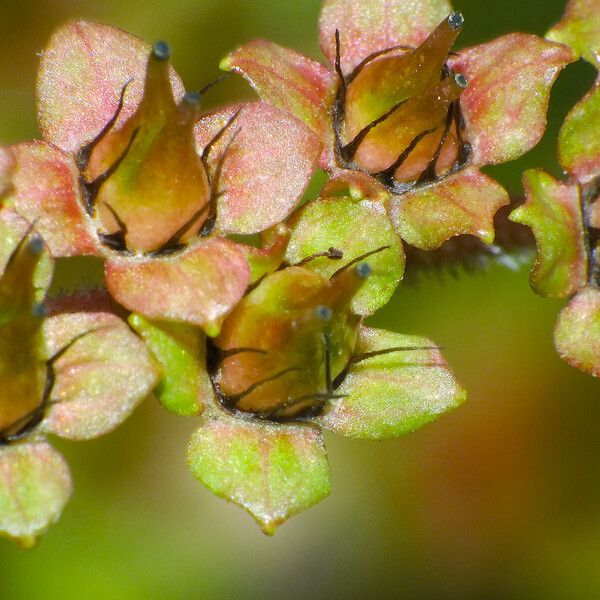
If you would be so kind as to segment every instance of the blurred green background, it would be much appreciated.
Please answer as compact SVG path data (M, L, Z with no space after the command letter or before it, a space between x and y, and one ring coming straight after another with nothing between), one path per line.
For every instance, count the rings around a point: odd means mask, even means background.
M528 288L528 266L515 273L497 266L480 275L423 279L418 285L401 287L391 303L370 321L397 331L430 336L446 348L447 359L470 394L469 402L453 414L404 439L384 443L358 442L327 435L334 485L332 497L285 525L269 540L242 510L213 497L191 478L184 461L186 443L196 422L170 416L148 401L122 428L105 438L85 444L56 442L72 466L76 489L63 517L36 549L26 552L0 539L0 599L52 599L307 598L600 598L600 383L560 362L552 347L552 327L562 303L539 299ZM219 59L234 46L255 37L266 37L319 57L316 29L320 0L161 0L155 1L1 0L0 141L6 143L37 136L33 90L38 53L54 27L70 17L84 17L117 25L151 41L164 38L174 46L174 64L191 90L215 78ZM470 45L513 30L542 33L562 15L563 0L457 0L455 4L467 18L460 45ZM519 193L522 169L540 165L557 174L554 141L565 112L593 82L592 69L580 63L569 67L560 77L553 94L548 133L539 147L517 162L491 170L511 191ZM243 82L232 79L210 94L213 103L252 95ZM71 276L85 278L90 275L74 270Z

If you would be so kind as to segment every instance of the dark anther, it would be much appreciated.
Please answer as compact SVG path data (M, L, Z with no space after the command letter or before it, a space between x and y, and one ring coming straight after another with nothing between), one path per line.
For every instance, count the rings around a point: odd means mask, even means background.
M393 106L385 113L364 127L354 138L350 143L341 148L340 153L345 160L349 160L353 159L360 145L373 128L389 118L392 114L406 102L406 98Z
M436 171L436 166L444 146L446 142L454 120L454 107L452 103L448 109L444 129L435 152L430 161L417 180L417 185L431 182L435 180L437 176Z
M167 42L162 41L158 41L153 45L152 52L153 56L157 59L163 61L169 59L171 55L171 51L170 47Z
M330 247L327 251L316 253L305 258L298 262L293 266L302 266L313 260L318 258L323 257L333 260L339 260L343 258L343 252L340 250L333 247Z
M183 99L184 102L191 105L197 105L199 104L201 100L201 96L200 92L190 92L186 93Z
M303 367L289 367L282 370L271 376L258 381L251 385L244 391L234 395L227 397L228 402L233 406L235 406L244 398L260 387L264 385L280 378L291 372L303 371Z
M28 250L32 253L38 255L42 252L44 248L44 242L40 237L36 236L29 241L28 246Z
M369 55L360 62L354 70L347 78L346 77L348 86L356 77L365 66L376 59L384 55L400 50L408 52L416 49L412 46L404 45L397 45L378 51L374 52Z
M458 86L464 89L468 87L468 80L463 74L457 73L453 76L455 81Z
M46 316L46 309L43 303L37 303L32 306L31 312L32 316L36 318L41 318L45 316Z
M366 253L357 257L343 266L335 272L333 274L329 279L333 279L352 266L375 254L376 254L391 248L392 246L386 245ZM358 266L364 269L369 269L368 277L371 273L372 269L368 263L364 263ZM362 277L358 271L356 272Z
M86 195L85 199L86 210L90 216L92 215L95 207L95 202L101 186L114 174L128 154L140 129L136 128L133 132L131 137L126 147L121 155L106 171L91 182L85 183Z
M117 231L109 234L102 232L98 232L98 234L104 244L110 248L117 251L126 251L126 237L128 230L126 224L119 216L113 207L107 203L104 204L111 214L117 223L118 229Z
M94 149L101 140L115 124L123 108L125 94L128 87L132 80L128 80L121 89L117 107L110 120L105 125L96 137L89 143L81 148L77 154L76 159L76 163L80 171L83 171L88 165L90 156Z
M352 357L351 364L355 364L371 358L392 353L425 350L441 350L441 347L433 346L408 346L406 347L394 347L381 350L357 354Z
M318 319L325 322L329 321L332 317L332 311L328 306L320 305L315 309L315 313Z
M462 14L458 12L454 12L448 16L448 23L452 30L456 30L461 27L464 23L464 18Z
M356 266L355 271L358 276L363 279L367 279L371 276L372 272L372 268L370 264L365 262Z

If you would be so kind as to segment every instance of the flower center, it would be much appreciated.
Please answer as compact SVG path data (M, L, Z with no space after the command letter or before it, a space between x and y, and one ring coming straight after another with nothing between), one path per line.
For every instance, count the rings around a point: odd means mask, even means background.
M464 138L464 123L460 106L460 96L469 83L464 76L453 72L448 62L450 51L463 23L462 15L452 12L418 48L398 46L369 55L347 76L341 70L339 34L336 34L337 61L336 66L339 82L333 110L333 124L336 158L340 167L368 173L393 193L400 194L419 187L430 184L463 167L470 157L471 146Z
M210 177L206 163L207 150L201 156L196 149L194 127L199 117L201 96L210 86L198 93L187 93L179 103L175 100L171 86L170 49L163 41L155 44L148 60L143 97L136 112L119 127L115 127L122 109L128 84L124 85L116 112L97 137L78 153L77 159L86 212L97 221L99 239L107 248L129 254L163 255L175 252L185 247L190 239L197 235L205 236L211 234L216 218L216 202L219 172Z
M319 415L329 400L341 397L335 392L344 379L356 345L358 318L350 311L350 301L370 273L369 264L362 263L355 267L340 270L330 281L303 267L290 267L269 276L245 297L228 317L218 338L208 342L208 369L216 396L225 409L235 413L246 413L262 420L285 422Z

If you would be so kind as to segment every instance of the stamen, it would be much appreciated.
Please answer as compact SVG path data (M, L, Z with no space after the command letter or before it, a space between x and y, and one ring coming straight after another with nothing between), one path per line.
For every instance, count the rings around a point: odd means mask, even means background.
M347 84L349 85L356 77L363 68L368 64L377 58L386 54L399 50L408 51L412 51L416 49L412 46L404 45L397 45L378 51L374 52L369 55L359 63L352 73L347 77Z
M315 405L311 407L311 412L318 414L322 409L326 401L336 399L342 399L347 397L347 394L321 393L314 394L310 394L290 400L269 411L258 413L255 415L263 419L276 419L284 412L288 409L307 401L313 399L316 401ZM291 418L297 418L296 414Z
M399 108L406 103L407 99L404 99L393 106L385 113L364 127L354 138L350 143L341 148L340 152L345 160L349 160L353 159L360 145L372 129L387 119Z
M356 364L365 360L382 355L399 352L426 350L442 350L442 347L434 346L408 346L406 347L396 347L354 355L351 360L351 364Z
M233 134L220 157L211 182L211 195L208 205L210 210L209 215L203 225L199 233L200 237L205 237L211 233L215 225L217 214L217 201L225 192L218 191L223 167L226 159L241 129L237 129ZM225 126L228 127L229 123Z
M391 165L381 172L374 174L374 177L380 177L384 179L388 185L393 186L394 184L394 175L398 169L399 169L416 147L421 140L428 135L434 133L438 127L434 128L428 129L416 135L406 148Z
M386 245L366 253L355 258L342 267L332 274L331 279L335 278L352 266L375 254L379 253L383 251L391 248L392 246ZM357 273L360 277L365 278L371 275L372 270L371 266L367 263L362 263L357 269ZM366 273L368 269L368 273L365 275L360 273ZM361 271L359 274L359 268Z
M126 157L130 150L139 132L139 127L134 130L126 147L121 155L106 171L91 182L85 184L87 194L85 199L86 210L90 216L92 215L95 207L95 202L101 186L114 174Z
M218 360L219 363L223 362L226 359L239 354L246 353L252 353L266 355L269 353L265 350L248 347L242 347L238 348L234 348L226 350L220 351L220 354Z
M222 137L226 131L227 131L237 118L242 110L240 107L227 122L208 143L204 148L201 156L203 161L206 161L211 151L214 146Z
M124 105L124 99L126 91L133 79L129 79L124 85L121 90L116 110L115 111L112 116L99 133L93 140L83 147L81 148L76 157L76 163L80 171L84 171L88 164L91 154L101 140L115 124L119 117Z
M436 167L443 148L446 142L454 120L454 112L453 101L447 111L445 125L440 140L432 158L417 180L417 185L434 181L437 175L436 172Z
M296 267L304 265L313 260L318 258L323 257L333 260L339 260L343 258L343 252L340 250L333 247L330 247L327 251L316 253L305 258L299 262L294 265Z
M103 204L109 211L117 223L118 229L116 232L110 233L98 232L99 236L106 245L112 249L119 251L123 251L126 250L126 236L128 231L126 223L123 221L113 207L105 201Z
M278 372L278 373L254 383L245 390L243 392L227 397L228 402L235 406L245 397L250 394L261 386L276 380L291 372L296 372L304 370L302 367L289 367Z
M163 245L156 250L146 254L149 256L158 256L162 254L166 254L171 253L182 248L183 246L180 242L181 238L189 229L210 207L210 201L195 212Z

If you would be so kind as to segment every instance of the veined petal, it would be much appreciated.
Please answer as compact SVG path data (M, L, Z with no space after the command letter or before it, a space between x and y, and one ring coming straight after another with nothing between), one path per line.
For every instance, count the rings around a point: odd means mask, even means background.
M201 326L209 336L217 335L223 318L242 297L249 282L249 267L243 251L235 244L224 239L211 238L172 256L159 258L141 257L135 258L129 257L108 259L105 272L107 287L114 298L130 310L138 312L151 319L182 321Z
M324 0L319 22L321 49L333 66L335 62L335 33L337 29L340 33L342 69L346 72L350 71L370 54L401 45L417 47L440 22L452 12L451 6L447 0Z
M97 253L95 242L90 232L91 226L83 212L79 188L78 173L73 158L55 147L43 142L26 142L11 147L16 163L16 167L13 177L13 191L8 200L21 215L31 223L35 223L35 227L48 246L52 255L58 257Z
M530 226L535 236L538 249L536 263L531 275L531 284L534 291L542 296L556 298L567 298L585 285L587 274L587 257L584 241L583 220L581 210L579 189L576 185L563 184L541 170L529 170L524 173L523 179L527 199L525 204L519 207L511 213L510 220Z
M346 397L333 400L319 420L323 427L346 436L367 439L388 439L397 437L416 430L462 404L466 398L466 393L457 382L439 351L429 339L362 327L361 326L355 354L377 352L392 348L408 348L400 351L376 355L351 365L345 378L335 392Z
M224 414L206 416L201 426L193 435L188 450L188 463L195 477L213 493L240 506L250 513L266 535L272 535L278 527L288 519L320 501L330 493L331 487L329 467L321 433L318 429L307 425L285 425L247 421Z
M197 140L200 147L205 149L222 128L227 128L208 152L209 170L217 188L214 192L218 195L216 228L219 232L248 234L262 231L285 219L301 198L317 165L320 149L320 142L314 134L295 118L264 102L258 102L240 106L231 106L206 116L197 125Z
M600 377L600 291L595 288L588 287L580 291L561 312L556 325L554 336L556 349L562 358L572 366L596 377Z
M401 279L404 271L404 254L401 243L395 231L383 204L367 200L356 201L348 197L320 198L303 206L292 218L289 223L292 233L286 254L286 261L291 264L296 264L310 257L324 253L333 248L343 253L342 258L335 260L321 256L307 262L304 266L327 278L331 277L340 267L361 256L377 250L382 250L366 258L373 270L372 274L352 301L352 309L356 314L365 315L371 314L388 302Z
M143 341L128 328L127 324L115 315L105 312L66 312L45 319L43 332L46 345L46 358L51 360L54 377L48 411L41 425L43 431L71 439L89 439L108 433L125 420L139 403L149 394L158 382L160 372ZM55 360L52 359L61 351L65 352Z
M115 114L123 88L129 81L122 111L116 124L117 128L133 114L141 98L145 76L147 59L151 49L150 45L136 37L114 27L85 21L70 21L55 31L43 53L39 70L37 90L38 100L38 118L44 138L66 151L74 151L95 138ZM173 70L171 78L175 98L180 99L184 93L183 85Z
M565 44L576 50L578 54L597 67L598 63L595 53L600 52L600 0L569 0L564 16L555 26L550 29L546 36L548 39Z
M559 160L564 169L570 172L573 177L581 183L585 183L600 175L600 113L600 74L592 89L573 108L566 117L559 135L558 146Z
M435 249L453 236L469 234L477 236L488 244L494 241L494 230L493 217L499 208L510 203L509 195L499 184L474 168L470 168L449 177L429 187L402 195L392 197L392 218L401 237L411 245L427 250Z
M547 41L534 35L519 33L513 33L498 38L488 43L462 50L450 61L452 68L466 77L469 83L461 98L461 107L466 124L465 137L473 146L473 162L480 165L502 163L519 157L538 143L545 129L550 90L561 69L576 58L572 50L563 45Z
M19 542L23 547L31 547L53 522L57 521L72 492L72 484L68 467L63 457L47 443L30 441L25 443L0 447L0 533Z
M133 314L128 318L129 323L144 340L162 367L163 377L154 393L163 407L173 413L182 416L191 416L200 414L206 405L211 401L214 394L210 380L206 371L206 339L204 333L196 327L183 323L171 323L163 321L151 321L138 314Z
M328 114L334 87L334 76L328 69L319 63L294 51L265 40L253 40L231 53L219 64L223 70L236 72L244 76L263 100L267 101L299 118L322 139L327 127Z

